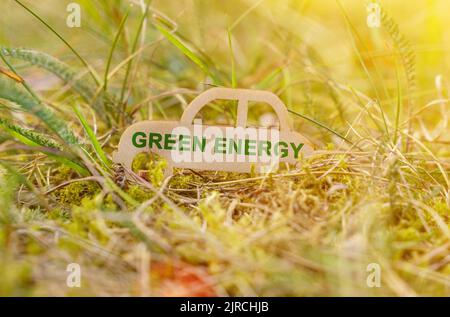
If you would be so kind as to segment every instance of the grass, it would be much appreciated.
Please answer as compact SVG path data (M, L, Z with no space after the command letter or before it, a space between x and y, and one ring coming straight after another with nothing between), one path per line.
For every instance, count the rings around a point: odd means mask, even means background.
M382 1L382 27L376 30L366 27L366 9L361 1L336 1L324 6L313 1L241 1L173 4L159 1L82 1L82 29L66 28L64 3L7 0L0 7L11 14L2 18L0 29L12 30L20 19L20 30L0 33L0 281L0 295L36 295L243 296L448 296L450 287L450 162L448 114L449 44L443 29L435 26L448 20L448 5L445 0L407 2ZM124 128L134 122L150 119L179 119L185 106L198 94L212 86L256 88L272 91L285 101L295 128L318 145L313 156L300 159L299 165L264 175L176 170L173 177L164 178L165 162L154 155L140 155L134 160L132 172L110 162ZM66 287L67 267L69 263L79 263L82 269L82 288ZM381 265L381 287L368 288L367 279L372 262ZM233 119L221 104L214 104L204 112L206 118ZM248 113L255 121L261 113Z

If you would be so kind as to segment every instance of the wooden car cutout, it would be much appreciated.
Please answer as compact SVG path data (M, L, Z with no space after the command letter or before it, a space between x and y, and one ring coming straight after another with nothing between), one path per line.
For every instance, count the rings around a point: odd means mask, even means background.
M127 128L122 135L118 147L118 151L113 154L113 162L122 164L126 168L131 170L132 162L136 155L143 152L152 152L166 159L168 163L166 175L172 174L174 168L182 168L198 170L210 170L236 172L264 172L276 169L279 163L296 164L301 156L305 157L311 154L313 150L313 146L306 137L297 132L293 131L286 106L275 94L266 91L243 89L219 88L212 88L200 94L188 105L179 121L154 121L150 120L138 122ZM224 126L204 125L198 122L195 118L202 108L215 100L237 100L237 113L235 126ZM253 127L247 127L248 101L265 103L271 106L279 121L279 128Z

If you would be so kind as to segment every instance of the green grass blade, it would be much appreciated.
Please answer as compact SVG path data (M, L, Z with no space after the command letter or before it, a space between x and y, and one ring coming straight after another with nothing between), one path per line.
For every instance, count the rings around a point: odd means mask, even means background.
M4 161L0 160L0 165L8 172L1 177L11 177L15 179L13 181L5 182L10 186L12 185L13 190L7 187L0 192L0 198L1 206L7 208L0 208L0 224L10 223L15 221L15 217L12 206L12 202L17 193L16 185L20 184L25 186L34 193L37 197L44 205L48 207L46 199L37 187L26 177L21 173L14 167L8 163Z
M393 143L394 141L394 146L396 146L398 138L399 130L399 125L401 108L402 100L402 94L399 73L399 68L396 61L395 69L396 71L397 92L397 103L396 107L395 124L395 129Z
M101 146L97 138L92 130L89 125L86 119L81 112L78 106L74 106L73 108L77 116L89 138L95 151L97 156L105 167L109 168L110 164L110 163Z
M27 147L22 147L19 149L27 151L38 152L45 154L48 157L62 164L79 173L80 175L85 176L89 175L89 171L80 163L73 159L69 157L63 152L58 149L53 148L40 145L31 140L24 136L14 131L10 130L8 132L11 136L15 138L25 145Z
M109 54L105 70L103 86L104 91L106 92L108 88L108 79L109 71L116 46L124 28L126 20L127 20L129 15L129 11L127 11L120 24L112 44Z
M8 79L0 78L0 97L15 103L23 110L34 115L43 121L49 129L53 131L63 140L68 144L76 144L77 140L73 133L67 126L65 121L56 116L53 111L38 100L37 100L26 91L13 81Z
M69 129L64 121L54 114L54 112L43 104L40 99L28 85L25 81L19 82L25 90L19 87L16 81L9 79L0 78L0 97L18 104L22 109L38 117L63 140L68 144L77 144L77 139ZM15 75L20 78L14 67L8 62L0 50L0 57Z
M250 7L241 15L240 15L230 27L230 31L231 31L238 25L254 10L265 0L260 0L258 1L257 1Z
M237 86L236 78L235 65L235 58L232 44L232 40L231 31L229 27L227 30L228 41L230 53L231 61L231 82L232 88L236 88Z
M71 86L75 91L81 95L86 102L91 102L94 96L95 92L83 80L78 79L78 73L74 71L71 67L54 57L45 53L33 50L27 49L0 47L1 53L6 56L25 61L44 69L52 73Z
M336 0L347 24L349 33L354 50L363 69L374 91L377 100L377 104L379 108L383 121L386 134L389 135L389 130L385 114L382 105L382 99L374 80L370 73L366 64L357 46L355 39L360 43L365 43L361 39L357 30L352 23L347 13L342 5L339 0ZM375 64L374 66L378 74L378 69Z
M83 166L79 163L73 160L62 155L64 153L55 153L51 151L47 151L48 148L43 147L39 147L39 151L45 154L49 157L62 164L63 164L72 169L78 173L83 176L87 176L91 173Z
M212 78L214 84L219 85L220 81L211 71L205 61L186 46L176 35L171 33L171 32L161 25L155 24L156 28L160 31L163 36L177 48L188 58L193 62L208 76Z
M270 73L265 77L258 83L257 83L255 87L258 89L267 89L275 78L282 73L284 67L279 67Z
M335 135L345 141L352 145L354 145L354 143L346 137L331 128L320 122L314 119L290 109L288 109L289 112L300 117L309 121L320 127L325 129L331 133Z
M92 77L98 85L100 85L100 81L99 77L92 66L66 41L55 29L46 22L37 14L25 5L20 1L18 0L14 0L27 11L40 21L42 23L53 33L73 52L80 61L89 71Z
M36 132L11 123L5 119L0 118L0 127L4 128L8 132L12 135L16 137L23 143L27 145L34 145L34 146L38 145L51 148L60 149L63 147L53 140L49 138L42 134Z
M63 164L76 171L82 175L88 175L89 173L87 169L75 160L68 157L67 158L65 153L61 152L62 146L55 141L42 134L36 132L11 123L9 121L0 118L0 126L14 138L18 140L22 143L28 146L37 147L39 151L45 154L49 157Z
M122 105L123 102L123 109L125 113L125 111L126 103L124 99L125 95L125 91L127 87L128 83L128 79L130 74L132 64L132 60L131 60L127 62L127 67L121 91L120 98L119 100ZM149 8L149 4L147 4L146 9L139 22L138 30L137 31L135 37L133 41L132 50L132 54L136 52L137 46L139 41L139 37L141 33L143 24L148 13Z

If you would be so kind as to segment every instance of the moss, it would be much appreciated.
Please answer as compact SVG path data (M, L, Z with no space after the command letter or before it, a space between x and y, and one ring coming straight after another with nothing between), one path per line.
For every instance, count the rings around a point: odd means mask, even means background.
M152 153L140 153L134 158L132 165L132 170L137 172L147 180L151 182L154 186L159 187L162 183L165 177L164 173L168 165L167 161L159 155ZM145 171L145 174L139 173L141 171Z
M77 177L77 173L72 169L69 167L65 165L60 165L58 166L52 170L52 179L56 184L61 183L70 179Z
M94 199L82 198L80 206L73 206L71 213L71 221L64 225L72 234L86 238L92 239L94 236L100 243L106 243L109 239L108 226L104 218L99 214L98 207L99 207L98 202Z
M148 200L152 198L154 195L151 191L144 187L137 185L133 185L128 188L126 192L134 199L139 202L143 202Z
M46 215L49 220L56 220L62 222L64 222L70 219L70 212L66 209L58 207L59 208L55 208L48 211Z
M106 210L115 211L119 210L118 209L118 205L114 202L113 195L109 194L105 196L103 201L103 205Z
M67 205L79 205L82 200L86 198L93 198L96 194L100 192L100 187L97 183L89 181L81 181L77 182L71 183L55 191L54 195L59 203Z
M22 216L24 221L27 222L31 222L36 221L36 222L40 221L44 221L46 218L46 216L44 212L39 208L35 208L27 209L29 208L22 210Z
M407 228L402 229L398 229L394 232L396 232L396 236L398 240L403 241L417 241L422 238L422 237L421 233L416 230L416 229L412 227L409 227Z
M174 188L183 188L185 189L191 187L193 182L198 180L201 179L198 175L191 173L187 174L181 174L177 175L171 180L170 185Z

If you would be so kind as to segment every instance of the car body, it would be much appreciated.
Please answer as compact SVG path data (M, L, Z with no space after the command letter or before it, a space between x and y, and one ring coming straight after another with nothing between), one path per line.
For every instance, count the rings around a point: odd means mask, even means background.
M131 170L132 162L136 155L142 152L152 152L166 159L168 163L167 174L171 174L173 168L184 168L200 170L213 170L235 172L249 172L253 170L259 172L276 169L278 163L296 164L299 160L300 155L305 157L311 154L313 150L313 146L309 140L298 132L293 131L286 106L275 94L265 91L244 89L212 88L199 95L188 105L179 121L154 121L150 120L138 122L127 128L122 135L118 147L118 151L113 154L113 161ZM238 100L236 126L221 126L205 125L198 123L195 117L202 108L215 100ZM272 107L279 121L279 128L253 127L247 127L248 101L265 102Z

